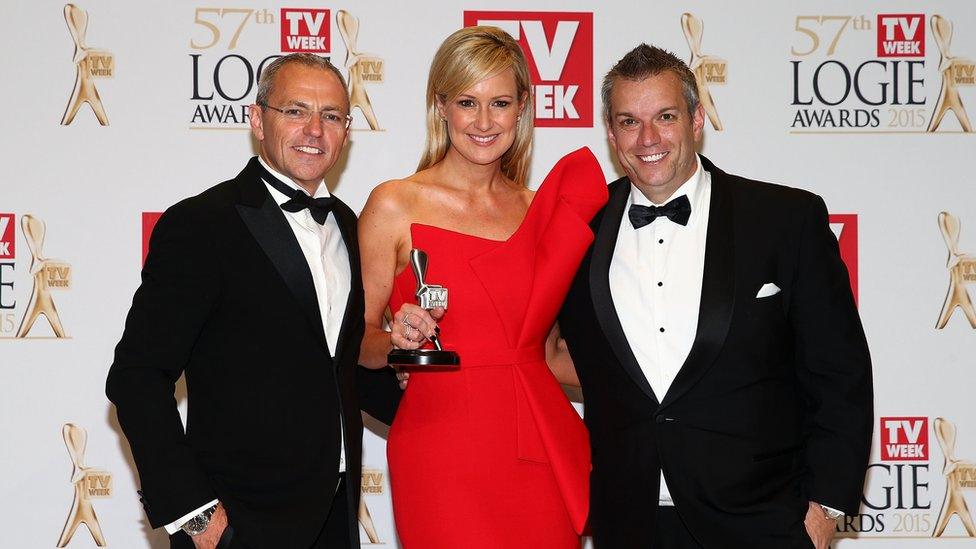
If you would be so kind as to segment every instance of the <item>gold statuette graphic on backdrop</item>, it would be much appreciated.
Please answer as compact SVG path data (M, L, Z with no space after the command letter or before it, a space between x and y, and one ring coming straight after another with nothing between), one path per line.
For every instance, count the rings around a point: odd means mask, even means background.
M45 223L37 217L27 214L21 217L22 230L32 256L30 273L33 277L33 287L28 305L16 335L17 338L25 338L39 317L43 314L57 337L62 338L66 337L51 291L70 289L71 273L71 265L63 261L43 258L43 248L46 230Z
M101 126L106 126L109 122L94 82L94 78L111 78L114 73L114 57L111 52L90 48L85 45L88 17L85 11L72 4L65 4L64 9L64 16L75 47L73 62L76 67L76 78L73 90L60 125L71 124L83 103L88 103Z
M945 459L943 472L946 483L946 492L943 505L939 513L933 533L933 537L942 537L950 519L953 515L958 515L964 526L969 537L976 537L976 527L962 491L976 489L976 462L964 461L955 458L956 427L951 423L941 417L934 420L934 430Z
M350 97L350 111L358 107L366 119L371 130L380 130L379 126L366 90L366 82L383 82L384 63L382 59L374 55L360 52L357 45L359 28L359 22L357 18L345 10L338 10L336 16L336 23L347 50L345 66L348 70L348 82Z
M63 426L62 433L73 467L71 481L74 486L74 499L62 532L57 544L58 548L65 548L72 538L80 524L85 524L97 546L104 547L106 543L92 504L91 499L111 497L112 477L110 473L85 466L84 460L87 438L86 430L69 422Z
M358 515L358 522L363 528L368 540L368 544L381 544L372 518L365 501L365 496L371 494L382 494L383 486L383 472L375 469L363 469L361 480L361 494Z
M967 284L976 284L976 256L969 254L965 254L959 251L960 220L947 212L940 212L938 219L940 229L944 238L949 254L947 264L950 279L949 286L943 307L938 319L936 329L943 329L957 307L962 309L972 327L976 329L976 310L966 288Z
M947 111L952 110L964 132L972 132L973 130L960 96L957 87L976 84L976 64L970 60L951 56L950 49L953 31L953 26L951 22L939 15L932 15L930 25L941 55L941 62L939 68L942 78L941 90L927 132L934 132L940 125Z
M689 67L696 77L699 100L713 127L716 131L721 131L723 127L709 89L709 84L725 84L727 75L727 66L726 61L716 56L706 55L701 52L701 46L703 31L703 23L693 15L689 13L683 13L681 17L682 28L691 52Z

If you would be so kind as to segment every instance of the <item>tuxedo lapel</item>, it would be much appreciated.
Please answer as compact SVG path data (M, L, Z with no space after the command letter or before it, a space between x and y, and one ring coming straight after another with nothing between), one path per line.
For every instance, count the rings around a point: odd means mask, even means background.
M702 290L696 336L688 356L671 385L661 404L661 408L667 407L693 386L713 363L723 345L728 333L734 305L734 291L733 208L727 176L702 156L703 168L711 174L711 194L704 263Z
M643 392L656 402L659 402L637 361L622 329L610 291L609 272L621 221L631 185L628 179L624 178L611 184L609 199L597 228L591 259L589 275L590 290L594 307L599 323L610 346L614 351L621 365Z
M311 324L314 333L319 335L320 343L327 347L317 298L311 273L306 259L281 209L272 198L261 179L256 156L238 177L241 193L241 202L236 207L247 228L263 250L295 298L298 306Z
M341 364L341 356L346 350L349 331L357 320L362 320L363 316L359 314L357 319L357 305L361 299L362 291L358 239L356 227L357 221L356 214L344 203L338 199L333 211L348 253L350 278L350 290L348 295L336 346L336 365Z

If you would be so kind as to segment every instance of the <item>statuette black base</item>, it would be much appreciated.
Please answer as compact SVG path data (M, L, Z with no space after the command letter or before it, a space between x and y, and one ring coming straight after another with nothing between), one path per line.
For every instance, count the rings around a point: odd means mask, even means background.
M388 353L388 362L391 366L405 368L420 366L424 366L450 368L454 368L460 366L460 359L458 354L454 351L447 350L425 349L408 350L406 349L395 349Z

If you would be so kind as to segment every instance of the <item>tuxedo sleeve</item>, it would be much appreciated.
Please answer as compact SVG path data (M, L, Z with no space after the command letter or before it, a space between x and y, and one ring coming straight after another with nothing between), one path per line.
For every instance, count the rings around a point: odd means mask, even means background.
M814 197L809 204L800 231L796 273L790 300L790 318L795 339L797 375L805 403L804 423L806 476L804 482L807 499L843 511L849 515L856 514L860 503L873 429L873 395L870 356L850 286L849 275L840 255L837 239L830 229L826 207L821 197Z
M357 370L357 390L361 409L380 421L388 425L392 424L403 391L399 387L394 371L390 368L370 369L358 365Z
M186 201L165 212L154 228L146 261L142 271L142 282L135 294L122 337L116 348L106 385L106 395L115 404L120 425L129 442L140 477L142 501L151 525L155 528L171 522L216 497L186 438L174 395L175 384L187 365L194 345L218 298L220 287L208 231L199 212Z

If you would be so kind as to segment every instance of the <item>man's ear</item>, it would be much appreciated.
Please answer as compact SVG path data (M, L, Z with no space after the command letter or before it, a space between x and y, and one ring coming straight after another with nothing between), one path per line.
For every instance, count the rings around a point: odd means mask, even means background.
M252 133L258 141L263 141L264 137L262 116L262 108L256 104L252 104L249 108L249 122Z
M703 105L699 102L699 103L695 110L693 117L693 131L695 142L697 143L701 141L703 134L704 121L705 117Z

